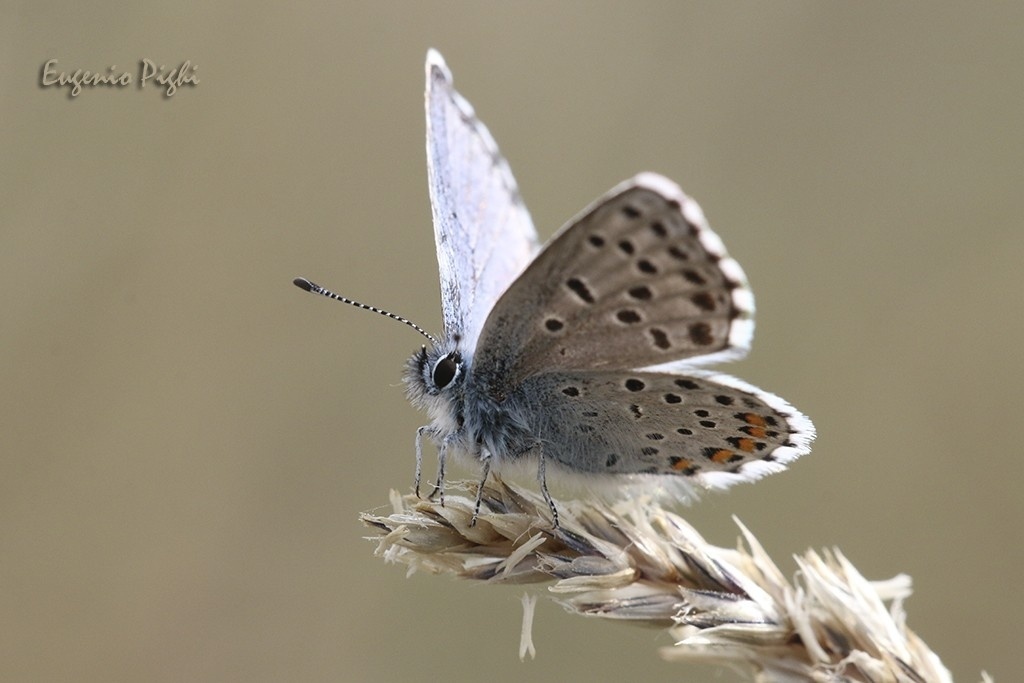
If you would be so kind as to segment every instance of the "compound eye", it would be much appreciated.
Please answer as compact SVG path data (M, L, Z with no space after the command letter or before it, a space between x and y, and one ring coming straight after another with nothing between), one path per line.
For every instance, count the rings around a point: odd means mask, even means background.
M434 367L432 379L435 385L438 389L443 389L451 383L457 374L459 360L457 354L451 354L441 359Z

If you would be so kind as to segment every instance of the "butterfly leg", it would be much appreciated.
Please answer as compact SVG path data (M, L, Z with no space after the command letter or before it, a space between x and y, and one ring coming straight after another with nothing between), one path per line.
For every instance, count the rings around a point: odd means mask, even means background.
M415 452L416 456L414 489L416 497L420 499L420 487L422 468L422 440L425 434L433 434L432 430L430 426L421 426L416 430L415 447Z
M484 488L490 471L491 465L490 457L483 460L483 472L480 480L478 484L478 488L474 508L474 513L470 523L470 527L475 526L480 510Z
M554 501L551 496L546 485L546 476L545 471L546 461L542 446L538 446L538 479L541 491L552 512L553 518L553 525L556 530L559 526L559 517L557 508Z
M422 440L425 435L432 437L436 436L436 431L430 426L422 426L417 429L415 443L416 459L414 488L416 497L420 499L420 487L422 472ZM443 486L445 473L447 439L438 446L438 459L439 465L436 482L431 493L427 496L428 500L432 500L439 495L442 507L444 502L444 493Z
M436 482L432 491L428 497L429 500L433 500L435 496L439 497L440 506L444 507L444 487L447 449L450 437L442 441L438 449L438 469Z

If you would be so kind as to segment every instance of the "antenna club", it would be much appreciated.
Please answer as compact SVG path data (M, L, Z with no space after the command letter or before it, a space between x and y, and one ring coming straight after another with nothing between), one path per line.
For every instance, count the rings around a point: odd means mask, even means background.
M298 287L308 292L312 292L314 289L319 287L305 278L298 277L298 278L293 279L293 284Z

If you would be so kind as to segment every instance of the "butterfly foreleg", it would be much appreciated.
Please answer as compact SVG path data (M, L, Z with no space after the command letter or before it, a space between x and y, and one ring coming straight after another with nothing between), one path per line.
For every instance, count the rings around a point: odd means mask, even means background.
M444 505L444 488L447 454L450 445L459 438L459 434L450 434L443 439L438 448L438 469L436 481L433 489L427 498L432 501L436 495L442 508ZM436 433L432 429L431 433Z
M415 482L414 486L416 498L420 498L420 486L422 474L422 440L425 435L433 438L437 436L437 431L433 426L425 425L417 429L415 441L416 460L415 469ZM441 506L444 502L444 482L447 445L450 438L446 438L438 446L438 468L437 479L430 494L427 496L428 500L432 500L439 495Z
M420 488L422 469L422 440L425 435L433 435L435 432L431 426L425 425L420 427L416 430L415 445L415 468L414 491L417 498L420 498Z

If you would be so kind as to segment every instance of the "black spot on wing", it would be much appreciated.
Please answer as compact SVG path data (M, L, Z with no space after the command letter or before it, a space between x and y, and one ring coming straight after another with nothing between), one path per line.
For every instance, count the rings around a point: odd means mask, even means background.
M574 277L566 280L566 286L582 301L588 304L593 304L595 301L594 295L586 284L579 278Z

